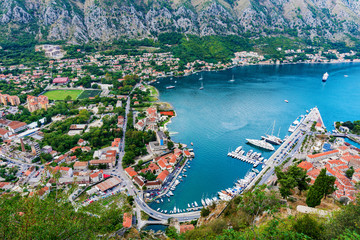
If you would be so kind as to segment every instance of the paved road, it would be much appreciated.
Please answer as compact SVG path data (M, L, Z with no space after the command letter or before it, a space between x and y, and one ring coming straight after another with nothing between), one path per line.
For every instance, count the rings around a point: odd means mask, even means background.
M117 175L124 179L125 184L128 191L129 195L133 196L137 207L138 207L143 211L153 218L161 221L166 220L170 218L177 218L181 222L188 221L196 219L200 217L200 212L191 212L175 214L166 214L158 212L149 207L143 200L143 192L137 189L132 182L125 173L125 172L122 166L122 160L125 153L125 136L128 118L127 117L130 111L130 94L128 95L125 112L123 131L123 137L119 145L119 152L117 165L115 169L117 170L112 173ZM134 88L135 89L141 85L137 84Z
M312 110L304 120L302 124L296 129L276 151L268 160L267 166L271 168L264 174L259 174L255 180L248 187L249 190L257 180L261 177L259 185L265 184L274 173L275 171L275 167L283 163L289 156L291 159L301 146L303 140L306 134L303 133L309 133L313 122L316 121L320 115L320 114L317 108L313 108ZM292 162L290 160L288 164L289 166ZM292 147L295 142L297 144L292 148Z

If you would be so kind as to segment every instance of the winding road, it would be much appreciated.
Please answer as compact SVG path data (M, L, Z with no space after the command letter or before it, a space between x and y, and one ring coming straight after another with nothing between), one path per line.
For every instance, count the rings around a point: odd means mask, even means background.
M137 189L132 182L125 173L125 172L122 166L122 160L124 156L125 152L125 137L127 125L128 117L127 117L130 111L130 93L127 100L125 111L124 123L123 128L123 136L119 145L119 149L118 160L116 170L113 174L117 175L124 179L124 181L128 190L129 195L133 196L136 204L136 207L143 211L153 218L162 221L167 220L171 218L175 218L182 222L190 221L196 219L200 218L200 211L188 212L184 213L172 214L166 214L158 212L151 208L144 202L143 197L143 192ZM141 85L137 84L132 91Z

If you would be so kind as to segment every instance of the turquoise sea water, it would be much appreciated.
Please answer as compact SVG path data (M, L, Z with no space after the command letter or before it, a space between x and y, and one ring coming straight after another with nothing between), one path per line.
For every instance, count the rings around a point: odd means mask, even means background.
M171 103L176 111L177 115L168 126L170 132L178 132L171 138L176 142L181 142L190 145L193 141L195 156L187 172L187 176L174 192L174 196L160 204L152 203L150 207L169 210L175 207L182 209L187 208L187 204L196 201L200 206L202 197L213 197L219 191L233 186L234 181L244 176L252 166L239 160L227 157L227 152L241 145L247 150L261 151L246 144L245 138L260 139L276 120L276 136L280 127L280 137L285 137L290 124L301 114L306 114L307 109L318 106L326 126L332 131L333 121L360 120L360 64L353 64L312 64L257 66L245 66L217 72L203 72L203 78L204 90L199 90L201 83L199 79L201 73L181 78L167 78L153 84L160 90L160 100ZM330 73L329 80L325 83L321 82L322 75L326 72ZM269 157L272 153L262 152L264 157ZM175 85L175 89L165 89L170 85ZM235 82L228 82L234 74ZM285 98L289 103L284 102Z

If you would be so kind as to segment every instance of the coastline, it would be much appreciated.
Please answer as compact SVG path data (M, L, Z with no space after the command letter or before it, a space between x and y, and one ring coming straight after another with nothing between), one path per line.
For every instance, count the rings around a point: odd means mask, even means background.
M360 59L357 59L357 61L350 61L330 62L296 62L276 63L253 63L241 64L233 65L219 69L207 69L197 70L187 74L180 75L176 75L158 76L154 79L159 79L163 78L174 77L179 78L184 77L203 72L212 72L223 71L231 69L236 67L251 66L274 66L289 65L293 65L306 64L304 65L311 64L354 64L359 63L360 65ZM152 80L151 82L148 83L152 83Z

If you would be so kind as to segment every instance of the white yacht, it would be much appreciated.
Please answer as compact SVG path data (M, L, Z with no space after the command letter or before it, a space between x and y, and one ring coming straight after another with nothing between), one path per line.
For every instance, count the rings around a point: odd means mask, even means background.
M329 76L330 75L326 72L323 76L322 78L322 82L326 82Z
M258 147L268 150L272 151L276 149L269 143L264 140L250 139L246 139L249 143Z

